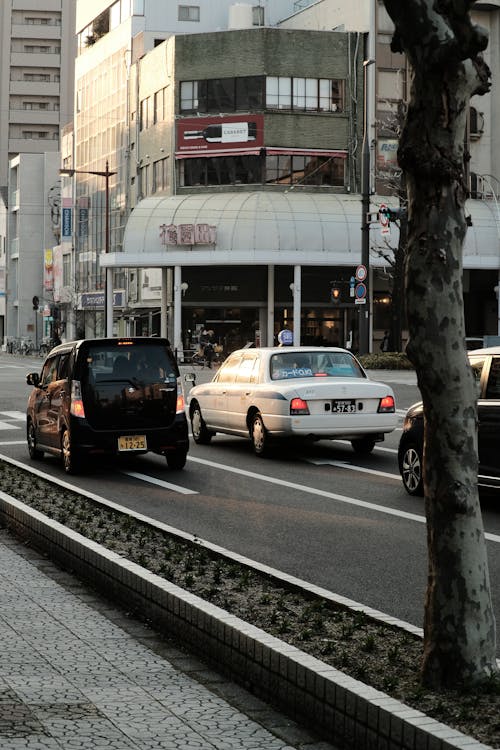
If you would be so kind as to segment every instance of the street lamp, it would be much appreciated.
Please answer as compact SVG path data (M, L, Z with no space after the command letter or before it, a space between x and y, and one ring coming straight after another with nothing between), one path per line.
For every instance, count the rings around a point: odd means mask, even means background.
M115 171L110 171L108 161L106 160L104 171L81 170L68 168L59 170L60 175L66 175L71 177L76 174L83 174L99 176L105 178L105 254L108 254L110 249L110 216L109 193L109 178L118 173ZM112 336L113 330L113 280L111 267L106 267L105 272L105 291L104 302L105 324L105 336L108 337Z
M370 204L370 144L368 120L368 105L367 72L369 66L375 63L375 59L368 59L363 62L364 86L363 133L362 156L362 222L361 262L367 270L365 283L367 287L367 300L366 309L360 313L359 330L359 350L361 354L369 353L370 349L370 305L371 291L369 287L369 280L370 222L369 218Z

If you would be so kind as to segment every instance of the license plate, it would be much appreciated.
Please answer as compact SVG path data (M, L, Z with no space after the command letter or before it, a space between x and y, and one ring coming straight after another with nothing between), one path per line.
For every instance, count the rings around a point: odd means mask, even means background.
M147 446L146 435L130 435L128 436L120 436L118 439L118 450L123 451L146 450Z
M356 412L356 404L354 400L334 400L332 403L332 412L337 413L351 413Z

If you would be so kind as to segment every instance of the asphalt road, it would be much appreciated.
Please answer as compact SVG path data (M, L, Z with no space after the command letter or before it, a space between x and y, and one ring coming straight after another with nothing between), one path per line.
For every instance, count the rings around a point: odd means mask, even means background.
M163 458L150 454L123 462L92 463L86 475L71 478L71 483L163 522L409 622L421 627L426 580L426 540L422 498L410 498L402 487L397 468L396 452L400 431L396 430L366 458L356 456L347 442L322 441L307 449L283 450L269 459L255 458L248 441L218 434L209 446L191 446L186 468L179 472L169 471ZM23 414L29 389L25 382L25 373L39 368L40 360L0 354L0 453L31 465L25 443ZM489 497L482 500L496 618L500 624L500 499ZM405 375L390 374L400 414L419 397L417 387ZM48 457L36 465L51 475L66 479L58 460ZM211 377L209 372L198 371L198 381Z

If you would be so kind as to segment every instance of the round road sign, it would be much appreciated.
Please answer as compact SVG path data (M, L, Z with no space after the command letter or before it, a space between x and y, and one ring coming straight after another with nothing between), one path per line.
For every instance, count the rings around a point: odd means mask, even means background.
M355 288L355 297L358 299L363 299L366 297L367 291L366 285L363 283L358 283Z
M360 282L362 282L366 279L367 275L367 269L365 265L359 265L356 269L356 280Z

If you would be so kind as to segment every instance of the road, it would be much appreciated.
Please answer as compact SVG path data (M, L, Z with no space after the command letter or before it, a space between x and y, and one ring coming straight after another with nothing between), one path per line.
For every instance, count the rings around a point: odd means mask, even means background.
M422 498L410 498L402 487L397 468L397 446L400 428L385 439L368 458L356 456L347 442L322 441L307 448L279 450L271 459L255 458L248 441L218 434L209 446L191 445L187 466L183 472L168 471L164 458L148 454L123 462L92 463L86 475L70 478L73 484L163 522L421 627L426 580L426 531ZM29 388L25 382L25 373L40 368L40 360L0 354L0 454L31 465L25 444L24 411ZM487 539L490 573L497 620L500 624L500 499L493 496L481 499ZM392 382L400 415L419 397L415 384ZM57 459L48 457L35 465L51 476L67 479Z

